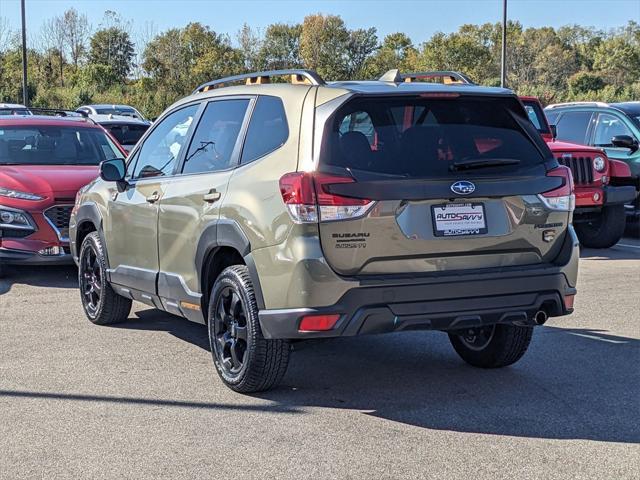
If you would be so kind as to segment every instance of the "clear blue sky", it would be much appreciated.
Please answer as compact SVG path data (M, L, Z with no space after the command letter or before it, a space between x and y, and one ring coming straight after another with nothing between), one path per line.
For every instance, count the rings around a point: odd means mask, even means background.
M172 27L179 27L198 20L219 32L234 35L245 22L254 27L263 28L273 22L301 22L306 14L321 12L341 15L349 28L376 26L380 36L397 31L406 32L417 45L437 31L452 32L462 24L500 21L502 0L325 0L321 1L305 0L228 0L224 1L204 0L27 0L27 31L36 35L44 19L61 13L71 6L86 14L94 27L98 25L105 10L114 10L133 21L134 33L151 20L160 31ZM629 20L640 21L640 0L509 0L509 18L520 22L526 26L560 26L568 24L578 24L606 29L623 25ZM20 0L0 0L0 17L6 18L15 30L20 26Z

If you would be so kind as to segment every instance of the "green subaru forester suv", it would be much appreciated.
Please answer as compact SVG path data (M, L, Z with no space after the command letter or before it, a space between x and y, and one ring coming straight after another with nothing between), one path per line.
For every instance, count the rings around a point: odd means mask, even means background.
M238 392L252 392L272 388L285 373L293 340L427 329L446 332L457 353L470 364L488 369L517 362L528 348L534 326L573 311L578 265L578 243L571 224L574 200L570 170L558 164L512 91L462 83L456 72L431 72L403 75L394 69L376 81L325 82L315 73L303 69L246 74L209 82L167 109L133 149L126 162L115 158L101 163L101 177L79 191L71 220L71 248L78 264L82 306L91 322L102 325L126 320L134 300L207 325L214 364L224 383Z

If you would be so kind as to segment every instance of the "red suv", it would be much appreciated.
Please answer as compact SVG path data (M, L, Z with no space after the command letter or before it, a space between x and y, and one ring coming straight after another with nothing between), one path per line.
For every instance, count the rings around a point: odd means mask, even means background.
M626 163L608 158L603 149L555 140L555 136L538 99L534 97L520 97L530 118L559 162L564 165L570 167L574 178L576 203L573 222L579 240L584 246L594 248L607 248L616 244L624 234L626 224L625 203L633 202L637 194L634 180L629 167Z
M77 116L46 116L33 109L25 114L0 116L0 276L7 264L44 264L73 263L69 248L68 232L70 215L78 190L98 176L98 164L104 160L126 157L125 152L105 130L88 119ZM58 111L56 115L67 115Z

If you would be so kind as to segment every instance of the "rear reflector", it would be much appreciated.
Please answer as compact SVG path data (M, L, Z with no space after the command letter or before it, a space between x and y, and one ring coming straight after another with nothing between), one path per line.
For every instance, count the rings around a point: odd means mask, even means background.
M575 295L566 295L564 298L564 304L566 309L569 310L573 310L574 306L574 303Z
M548 177L563 177L563 182L561 186L553 190L537 195L549 209L557 211L573 211L575 207L574 185L571 170L565 166L560 166L547 172Z
M332 194L329 190L331 185L343 183L355 183L354 179L350 177L331 175L315 172L294 172L283 175L280 180L280 188L282 197L293 220L298 223L316 223L320 221L332 221L358 218L366 214L375 202L367 199L353 198Z
M340 315L336 314L331 314L327 315L308 315L303 317L301 321L298 329L300 332L323 331L331 330L333 328L340 317Z

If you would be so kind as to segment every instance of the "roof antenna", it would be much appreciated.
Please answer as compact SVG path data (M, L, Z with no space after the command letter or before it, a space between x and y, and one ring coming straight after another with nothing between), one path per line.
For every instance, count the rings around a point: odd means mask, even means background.
M379 81L384 82L402 83L402 78L400 74L399 69L393 69L389 70L383 75L379 78Z

